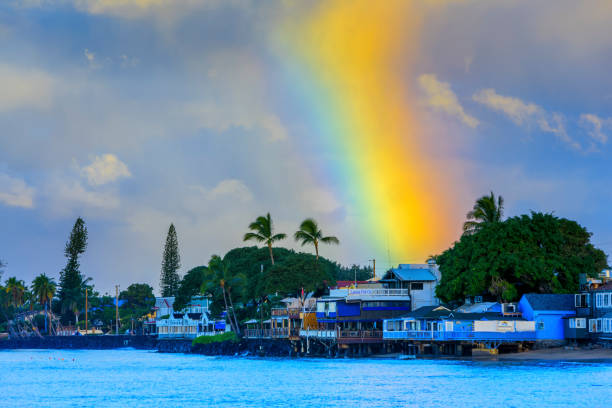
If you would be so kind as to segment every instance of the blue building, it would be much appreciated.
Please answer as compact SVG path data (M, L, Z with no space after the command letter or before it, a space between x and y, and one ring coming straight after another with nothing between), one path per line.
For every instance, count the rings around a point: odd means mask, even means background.
M576 315L575 302L575 296L572 294L524 294L519 302L519 309L525 319L535 321L536 336L536 340L565 340L564 327L564 319Z

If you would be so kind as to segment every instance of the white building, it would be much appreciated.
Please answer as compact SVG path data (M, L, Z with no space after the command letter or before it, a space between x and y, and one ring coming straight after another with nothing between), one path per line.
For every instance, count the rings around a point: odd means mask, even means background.
M440 280L441 275L438 266L434 261L426 264L399 264L397 268L391 269L380 282L384 282L388 283L390 288L408 289L411 300L411 310L415 310L425 306L436 306L441 304L436 296L435 290Z
M157 333L159 338L193 338L203 335L212 335L229 330L224 320L217 321L210 319L209 310L210 302L208 298L201 296L197 296L192 298L189 304L181 311L175 312L173 308L175 297L166 297L156 298L155 308L156 312L155 324Z

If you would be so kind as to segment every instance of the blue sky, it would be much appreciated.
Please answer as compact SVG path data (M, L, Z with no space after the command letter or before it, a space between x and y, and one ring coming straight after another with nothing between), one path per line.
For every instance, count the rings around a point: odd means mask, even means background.
M89 229L89 248L82 261L82 269L101 292L110 291L115 283L150 282L157 290L163 242L170 221L177 226L184 271L238 245L249 221L269 210L281 231L291 232L305 216L315 216L328 232L338 236L343 245L322 252L345 264L364 264L375 256L385 265L385 254L370 254L367 237L359 237L359 218L350 216L351 203L331 188L320 168L329 156L310 140L301 105L283 86L278 58L270 47L271 30L284 16L312 6L288 2L112 0L3 1L0 11L0 258L8 263L5 273L29 281L41 272L57 277L65 263L62 249L77 215L85 218ZM608 73L612 62L611 5L606 1L579 3L564 0L553 2L518 2L458 1L423 3L417 58L406 81L419 90L418 109L429 156L462 188L453 200L458 237L461 220L476 197L492 190L505 196L507 216L532 210L544 211L579 221L594 233L593 242L610 254L612 247L610 140L612 133L612 79ZM386 263L422 261L406 255L405 259L386 259Z

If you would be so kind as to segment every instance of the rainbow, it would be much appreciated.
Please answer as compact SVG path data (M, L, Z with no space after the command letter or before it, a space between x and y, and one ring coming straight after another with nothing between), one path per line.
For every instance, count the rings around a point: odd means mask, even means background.
M286 83L302 102L309 130L326 156L322 172L349 208L348 216L358 219L367 241L371 242L373 255L386 259L388 250L393 261L424 261L428 255L439 252L451 243L457 228L449 228L448 182L444 181L436 168L423 153L423 135L415 113L416 98L411 97L414 74L410 72L410 63L416 53L420 20L411 8L411 2L387 0L383 1L326 1L316 8L287 21L275 36L279 57L286 71Z

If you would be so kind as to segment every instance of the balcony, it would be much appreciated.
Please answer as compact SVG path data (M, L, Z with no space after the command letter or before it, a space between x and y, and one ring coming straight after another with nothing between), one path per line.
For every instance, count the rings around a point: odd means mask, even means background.
M299 329L279 328L275 328L271 329L244 329L244 337L249 338L253 338L257 339L262 338L272 339L276 339L292 337L297 337L299 334Z
M340 330L338 337L338 343L343 344L368 343L383 343L383 332L380 330Z
M326 339L334 339L338 336L335 330L313 330L301 329L298 334L302 337L312 337Z
M271 311L271 316L274 317L283 317L288 316L288 310L285 308L273 308Z
M433 331L384 331L383 338L386 340L426 340L449 341L505 341L509 342L524 341L536 341L536 331L497 332L485 332L463 331Z
M386 289L378 288L374 289L370 288L356 288L354 289L348 289L347 299L354 298L384 297L409 297L409 289Z

